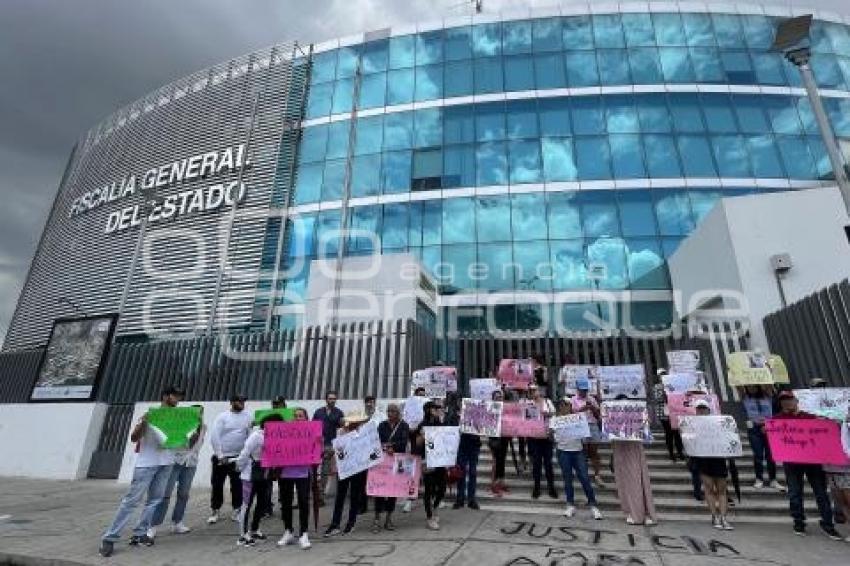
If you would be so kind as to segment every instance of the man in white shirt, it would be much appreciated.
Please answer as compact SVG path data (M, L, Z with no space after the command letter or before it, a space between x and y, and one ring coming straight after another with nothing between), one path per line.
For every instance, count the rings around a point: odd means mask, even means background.
M146 414L139 419L131 434L131 441L137 444L137 453L133 475L129 490L122 500L112 524L103 535L99 552L104 557L112 556L114 543L120 540L120 533L129 521L135 509L147 493L147 499L139 521L133 529L133 534L129 544L133 546L141 545L150 546L154 544L153 539L147 536L147 531L150 527L155 513L163 498L174 460L174 451L163 448L166 438L163 432L148 423ZM184 396L182 391L173 386L162 390L161 403L163 407L175 407Z
M210 435L211 446L213 451L212 462L212 483L211 506L212 512L208 520L209 525L217 522L219 518L219 511L224 501L223 491L225 480L229 479L233 511L230 518L234 521L239 521L239 510L242 505L242 484L239 471L236 466L236 460L243 448L252 427L252 415L244 410L246 397L237 393L230 398L231 410L222 413L217 416L211 428Z

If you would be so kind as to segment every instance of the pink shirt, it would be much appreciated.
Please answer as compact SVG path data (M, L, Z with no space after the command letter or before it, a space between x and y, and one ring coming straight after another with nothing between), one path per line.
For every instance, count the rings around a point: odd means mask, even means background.
M577 395L571 398L571 401L573 412L578 412L583 411L588 404L592 407L598 410L599 406L597 401L593 398L589 396L584 398L581 398ZM588 411L587 414L588 423L596 423L597 420L593 412Z

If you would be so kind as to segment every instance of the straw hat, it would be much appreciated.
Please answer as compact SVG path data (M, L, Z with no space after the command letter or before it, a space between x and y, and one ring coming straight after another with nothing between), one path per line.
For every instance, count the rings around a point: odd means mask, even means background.
M362 411L356 411L344 416L343 423L346 427L354 424L358 424L369 421L371 418Z

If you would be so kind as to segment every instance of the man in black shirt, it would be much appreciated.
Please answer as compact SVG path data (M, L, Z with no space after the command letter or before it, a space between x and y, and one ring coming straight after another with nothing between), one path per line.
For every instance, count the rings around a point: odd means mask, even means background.
M334 455L332 444L333 439L336 438L337 430L342 426L344 415L342 411L336 407L337 397L337 391L327 391L325 399L327 405L316 410L312 420L322 422L323 440L324 448L321 471L321 496L324 497L325 492L332 468ZM324 507L324 499L322 499L319 504Z

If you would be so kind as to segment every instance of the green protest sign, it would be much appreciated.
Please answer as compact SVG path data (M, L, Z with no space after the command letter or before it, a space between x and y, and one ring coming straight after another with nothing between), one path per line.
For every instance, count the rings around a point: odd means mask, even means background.
M149 410L147 414L147 422L161 431L166 437L164 447L169 449L178 448L184 448L188 446L190 435L200 426L200 407L156 407Z
M264 418L271 414L280 414L284 421L294 421L294 409L290 408L279 408L277 409L260 409L255 411L254 418L254 423L259 425Z

